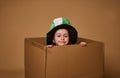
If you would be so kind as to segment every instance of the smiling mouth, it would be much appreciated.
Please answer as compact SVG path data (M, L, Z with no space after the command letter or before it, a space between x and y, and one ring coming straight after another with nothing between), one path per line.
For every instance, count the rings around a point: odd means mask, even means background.
M61 43L65 43L65 41L58 41Z

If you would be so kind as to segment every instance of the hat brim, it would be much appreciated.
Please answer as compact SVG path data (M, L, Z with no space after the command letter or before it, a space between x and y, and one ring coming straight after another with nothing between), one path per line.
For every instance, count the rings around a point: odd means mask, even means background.
M72 26L67 24L62 24L58 26L57 26L51 30L47 33L47 38L46 39L47 45L49 45L53 44L54 35L57 30L60 29L64 29L68 30L69 34L70 39L69 37L69 43L67 44L75 44L77 40L77 36L78 38L77 34L78 34L76 29Z

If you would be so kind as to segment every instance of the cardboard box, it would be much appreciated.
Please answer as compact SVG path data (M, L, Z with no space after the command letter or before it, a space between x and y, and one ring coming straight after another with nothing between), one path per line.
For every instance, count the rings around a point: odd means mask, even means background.
M25 78L103 78L103 76L104 68L103 70L104 64L104 44L100 42L87 39L81 38L78 39L78 43L80 40L88 42L88 45L85 47L81 47L81 46L77 44L73 45L60 46L56 46L52 48L47 48L45 44L45 40L46 41L44 37L39 37L41 38L26 38L25 41Z

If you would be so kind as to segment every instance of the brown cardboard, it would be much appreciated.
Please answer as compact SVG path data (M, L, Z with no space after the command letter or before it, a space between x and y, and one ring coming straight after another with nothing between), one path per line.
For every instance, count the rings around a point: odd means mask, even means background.
M26 38L25 41L25 78L102 78L103 76L104 54L104 47L103 43L97 41L81 38L79 38L78 42L82 41L80 40L88 42L88 45L85 47L81 47L81 46L77 44L73 45L60 46L56 46L52 48L47 48L45 44L45 38L43 37L44 38L40 37L42 38Z

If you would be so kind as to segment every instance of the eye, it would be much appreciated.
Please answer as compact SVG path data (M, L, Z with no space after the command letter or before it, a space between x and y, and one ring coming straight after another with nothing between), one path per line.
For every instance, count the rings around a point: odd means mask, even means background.
M57 37L62 37L59 35L57 35Z
M66 38L69 36L67 35L63 36Z

